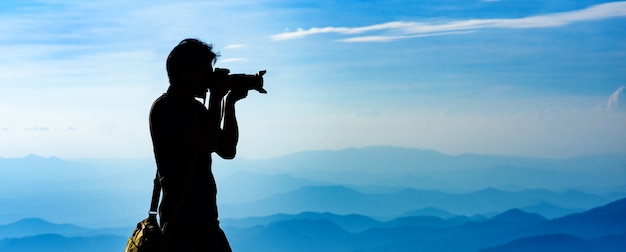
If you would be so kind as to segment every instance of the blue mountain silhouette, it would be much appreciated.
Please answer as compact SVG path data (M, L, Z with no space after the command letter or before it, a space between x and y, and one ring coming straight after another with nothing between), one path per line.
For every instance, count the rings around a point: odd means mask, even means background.
M345 216L328 213L317 213L309 212L296 215L270 216L253 220L258 224L251 226L252 222L236 227L229 227L226 221L223 225L236 251L415 251L476 251L481 249L485 252L516 251L593 251L623 251L624 247L623 241L626 236L626 198L590 210L551 220L517 209L511 209L484 221L474 221L468 218L461 222L454 218L446 219L435 217L404 217L388 221L366 221L371 226L365 230L346 231L347 222L353 221L362 226L367 217L355 215ZM78 250L95 251L109 251L122 250L128 236L114 235L68 236L56 234L41 234L24 237L0 239L0 251L74 251ZM14 227L14 230L45 227L75 232L82 232L82 228L65 224L54 224L38 219L28 219L1 226L0 230Z
M220 221L222 226L238 228L249 228L257 226L261 226L276 222L287 221L299 219L316 220L327 220L332 222L349 232L356 232L361 231L380 225L381 222L370 217L354 214L344 215L340 215L327 212L323 213L311 212L304 212L297 214L278 214L261 217L251 217L239 219L224 219Z
M359 214L382 219L406 216L408 212L433 207L458 215L482 214L488 217L511 208L518 208L552 218L604 204L625 196L622 178L626 173L622 167L626 160L623 155L556 159L466 154L460 155L447 155L435 151L387 146L374 146L333 151L310 151L264 160L246 160L216 161L216 173L225 172L218 179L221 216L231 218L272 215L279 213L296 214L304 211L329 212L340 214ZM154 167L154 160L66 160L55 158L44 158L31 155L23 158L0 158L0 224L31 216L77 223L88 223L95 226L128 225L145 214L145 206L149 200ZM555 207L526 208L543 202ZM581 190L560 192L553 188L575 188ZM468 193L488 186L492 188L472 194ZM592 188L609 186L592 194ZM304 201L310 197L312 202Z
M596 252L611 252L626 251L626 234L620 235L611 235L591 240L587 240L568 234L548 234L518 239L505 244L480 250L479 252L527 252L531 251L536 252L550 252L557 251L580 252L587 252L591 251Z
M512 222L521 222L528 225L533 224L541 223L547 221L547 219L541 215L532 213L528 213L516 208L514 208L495 216L491 218L491 221Z
M0 225L0 240L7 238L16 238L41 235L46 234L55 234L68 237L86 236L105 235L126 235L131 233L134 227L130 226L121 228L104 228L94 229L82 227L70 224L59 224L50 222L40 218L28 218L4 225Z
M575 235L585 239L593 239L608 235L626 234L626 198L615 201L603 206L594 208L588 211L573 214L550 221L539 225L534 228L538 231L557 233L565 233Z
M331 212L339 214L357 214L379 218L391 218L406 215L407 212L432 207L463 215L485 214L501 212L513 208L521 208L534 205L538 202L548 202L564 206L586 206L591 207L606 204L608 200L596 195L573 191L557 193L546 190L528 190L513 192L489 188L471 193L457 194L428 190L407 189L391 193L363 193L345 186L311 186L301 188L290 192L279 194L254 202L242 204L227 204L219 207L223 215L229 218L239 218L247 216L265 216L280 212L294 214L307 211L322 212Z
M18 238L9 238L0 240L0 251L21 252L42 252L40 251L53 252L83 251L98 252L123 251L125 245L124 238L120 236L104 235L85 237L67 237L56 234L44 234L40 235Z
M70 224L54 224L39 218L26 218L28 219L23 219L16 222L4 225L0 225L0 239L12 237L20 237L37 235L42 234L51 233L65 235L74 236L87 233L91 230Z
M314 226L310 223L320 219L312 220L306 225L299 225L304 219L284 220L279 221L281 229L277 229L271 225L259 225L249 229L254 231L254 235L250 232L244 232L240 229L236 232L237 242L233 245L242 249L256 242L263 242L263 246L257 247L256 251L317 251L321 249L326 251L475 251L482 248L499 249L499 244L507 245L503 249L519 244L536 243L547 242L557 247L564 242L570 241L594 248L604 248L614 243L625 234L626 222L624 222L626 198L591 210L552 220L548 220L536 214L524 212L518 209L509 210L484 221L472 221L468 219L464 222L454 222L435 217L400 218L387 222L382 222L366 230L358 232L342 232L337 230L341 225L319 224ZM293 238L295 242L284 247L281 243L282 238ZM332 236L317 235L322 233L338 235ZM307 247L310 244L324 244L324 248L320 245ZM517 250L492 250L496 251L515 251ZM585 227L590 227L590 230L583 231ZM277 234L278 230L285 233Z

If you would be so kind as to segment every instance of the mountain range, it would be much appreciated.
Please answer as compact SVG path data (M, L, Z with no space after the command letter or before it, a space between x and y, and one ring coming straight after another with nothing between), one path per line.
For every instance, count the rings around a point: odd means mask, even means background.
M219 206L223 217L234 218L241 218L247 216L260 216L275 213L297 213L305 211L323 212L328 211L340 214L349 214L353 213L385 219L400 216L429 207L438 209L456 215L472 215L479 214L488 215L512 208L525 208L550 217L561 216L566 214L604 204L610 201L604 197L573 190L557 193L546 190L527 190L515 192L498 190L494 188L488 188L474 192L457 194L428 190L406 189L391 193L362 193L355 189L342 186L313 186L301 188L287 193L279 194L253 202L241 204L226 204Z
M372 146L368 147L335 150L306 151L271 159L253 160L237 159L230 161L215 159L214 167L223 167L214 170L218 178L225 179L240 171L258 174L269 174L274 175L287 174L295 178L324 183L366 187L398 187L447 191L472 191L488 187L512 190L539 188L555 190L577 189L590 192L607 193L617 190L626 191L626 155L602 155L559 159L512 156L501 156L472 154L450 155L430 150L389 146ZM246 182L260 184L263 182L248 179Z
M301 152L277 158L254 160L239 158L229 161L214 159L214 168L218 186L218 204L221 222L235 251L513 251L551 249L555 251L611 251L624 248L626 191L626 155L603 155L562 159L468 154L446 155L435 151L387 146ZM64 159L31 155L21 158L0 158L0 251L121 251L136 223L146 217L155 169L153 159Z
M517 209L512 209L488 219L480 221L473 221L468 218L462 219L457 218L443 219L436 217L415 216L407 219L403 218L377 223L370 220L353 216L340 216L317 218L308 213L301 215L293 215L290 220L282 216L280 220L247 228L234 228L224 225L231 238L234 248L241 251L477 251L483 249L487 251L623 251L626 247L626 243L617 239L626 235L626 199L622 199L601 207L555 219L549 220L537 214L527 213ZM573 250L562 250L571 247L561 241L561 237L567 237L587 245ZM355 219L362 231L350 232L343 222L338 219ZM537 244L537 239L554 246L541 249ZM534 246L539 250L514 250ZM363 231L364 225L372 225Z
M626 196L626 155L605 155L562 159L468 154L448 155L429 150L388 146L369 147L300 152L276 158L253 160L238 158L226 161L215 157L213 169L218 183L218 202L221 218L241 218L281 213L294 214L307 211L365 215L380 219L390 219L417 214L429 208L440 212L439 217L482 215L488 217L511 208L517 208L549 218L554 218L592 208ZM149 204L155 167L153 159L64 159L31 155L21 158L0 158L0 224L35 216L58 222L100 227L111 227L129 225L144 217Z
M525 212L519 209L511 209L491 217L478 220L463 216L444 218L429 216L412 216L383 221L360 215L341 215L330 213L305 212L297 214L278 214L262 217L224 220L221 224L228 236L234 251L439 251L473 251L488 252L511 251L622 251L626 248L626 198L590 210L553 219L548 219L537 214ZM55 224L39 219L26 219L16 222L0 226L0 231L5 237L0 238L0 251L22 252L27 251L73 251L77 250L98 251L122 251L132 227L127 230L115 229L104 230L98 229L93 230L68 224ZM6 234L15 234L7 238Z

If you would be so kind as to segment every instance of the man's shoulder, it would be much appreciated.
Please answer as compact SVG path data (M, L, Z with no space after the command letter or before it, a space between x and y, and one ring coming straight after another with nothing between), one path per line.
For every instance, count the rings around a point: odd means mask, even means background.
M174 101L174 98L167 94L168 93L164 93L157 98L156 98L154 103L164 103Z
M181 107L180 103L178 102L174 99L166 94L163 94L154 101L152 105L151 110L152 112L162 110L167 110L179 108Z
M157 98L154 102L151 110L179 110L188 110L194 108L193 110L200 109L204 108L204 106L201 102L194 99L192 100L183 100L179 98L171 96L166 93Z
M167 93L163 93L162 95L157 98L154 102L154 104L165 105L180 106L184 106L184 105L189 102L180 98L170 95Z

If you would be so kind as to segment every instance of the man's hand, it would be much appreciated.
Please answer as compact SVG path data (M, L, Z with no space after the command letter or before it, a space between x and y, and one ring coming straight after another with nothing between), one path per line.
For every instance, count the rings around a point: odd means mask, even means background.
M227 103L230 102L234 103L235 102L247 97L248 92L249 90L248 89L240 88L233 88L228 95L227 99Z
M230 88L230 87L224 78L216 78L211 85L209 85L210 96L212 96L210 98L217 101L222 100L222 99L228 92Z

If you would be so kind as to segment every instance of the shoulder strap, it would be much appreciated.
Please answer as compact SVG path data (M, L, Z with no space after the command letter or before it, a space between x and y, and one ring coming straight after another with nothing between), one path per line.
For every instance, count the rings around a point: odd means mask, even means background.
M158 209L160 197L160 193L162 188L160 183L159 176L158 167L156 173L153 183L154 184L153 189L152 197L149 212L149 216L156 216L158 213ZM190 182L195 170L196 155L194 155L192 162L192 169L188 172L184 188L184 192L188 191L191 183ZM187 192L182 195L187 196ZM182 202L179 202L179 207Z
M158 213L158 207L160 195L161 187L159 180L159 177L158 168L155 176L154 183L154 184L151 202L149 211L149 215L156 216Z

